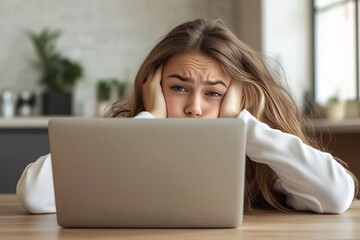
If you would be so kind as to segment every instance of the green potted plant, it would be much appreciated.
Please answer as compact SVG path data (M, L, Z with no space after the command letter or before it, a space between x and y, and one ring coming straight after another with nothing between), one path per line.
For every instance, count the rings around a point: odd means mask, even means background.
M118 97L119 99L123 99L126 95L129 87L129 82L125 81L121 81L123 82L118 82L118 87L117 85L118 93Z
M327 106L327 117L330 119L343 119L345 116L345 102L340 100L338 96L338 94L332 96L328 99Z
M106 112L111 103L117 99L121 99L125 96L128 86L128 82L124 81L120 81L116 78L104 78L98 80L96 90L97 88L97 113L100 117L101 116Z
M39 58L38 65L42 72L40 83L45 86L45 89L42 96L43 104L43 115L72 115L72 91L74 87L81 78L83 74L83 69L80 63L69 59L59 53L56 48L56 43L62 32L55 30L44 29L38 34L28 30L27 34L30 38L34 46Z

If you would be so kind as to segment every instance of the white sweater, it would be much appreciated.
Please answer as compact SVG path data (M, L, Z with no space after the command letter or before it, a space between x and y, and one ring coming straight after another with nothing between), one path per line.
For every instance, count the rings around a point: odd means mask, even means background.
M275 171L279 178L275 187L287 196L287 203L297 210L312 211L319 213L340 213L348 209L352 202L354 195L354 182L352 178L340 164L328 153L322 152L305 144L297 137L271 128L267 125L259 121L244 109L238 116L245 121L247 127L246 152L247 156L253 161L266 164ZM36 162L29 164L24 171L17 185L17 194L23 207L29 212L34 213L52 213L56 212L52 174L51 155L49 154L39 158ZM135 118L154 118L151 114L147 112L142 112Z

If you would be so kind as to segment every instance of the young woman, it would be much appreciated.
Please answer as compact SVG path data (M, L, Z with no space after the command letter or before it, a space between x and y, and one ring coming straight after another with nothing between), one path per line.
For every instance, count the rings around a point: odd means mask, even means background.
M236 37L221 20L209 20L199 19L176 26L151 51L140 68L136 77L132 96L127 103L116 102L106 115L113 117L161 118L182 117L234 117L243 119L247 126L245 209L249 211L261 208L272 208L284 211L298 210L303 211L313 211L319 213L342 213L351 205L354 198L359 196L357 179L346 167L343 162L316 148L316 144L305 135L301 128L301 116L290 95L272 75L260 57ZM51 154L40 158L26 168L17 186L17 193L24 208L33 213L56 212L51 171Z

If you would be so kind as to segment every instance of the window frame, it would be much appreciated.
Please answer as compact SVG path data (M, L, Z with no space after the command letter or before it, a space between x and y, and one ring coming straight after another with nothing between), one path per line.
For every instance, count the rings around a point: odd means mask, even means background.
M360 78L359 59L359 0L344 0L340 2L332 3L318 10L315 5L315 0L311 0L312 13L311 16L312 17L311 22L312 46L311 44L312 58L312 98L316 103L316 95L317 91L316 86L317 79L316 78L317 69L316 58L316 47L317 49L316 42L316 14L320 11L325 11L332 8L346 4L350 1L354 1L355 5L355 31L354 37L355 35L355 76L356 96L355 100L359 101L360 95L360 81L359 76Z

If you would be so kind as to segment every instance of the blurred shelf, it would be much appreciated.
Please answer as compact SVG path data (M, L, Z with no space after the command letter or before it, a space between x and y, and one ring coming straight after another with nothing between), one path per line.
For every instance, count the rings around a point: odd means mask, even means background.
M360 133L360 118L353 118L351 119L314 119L310 121L307 125L307 127L313 127L315 131L321 132L326 131L330 131L333 133Z
M314 128L315 131L320 132L326 131L330 131L334 133L360 133L360 118L355 118L351 119L341 119L337 120L329 119L314 119L307 122L305 126L310 128ZM49 120L55 117L36 116L31 117L25 117L3 118L0 117L0 128L47 128Z
M20 117L8 118L4 118L0 117L0 128L47 128L50 117L35 116L33 117Z

